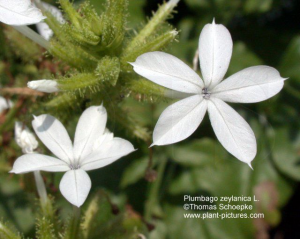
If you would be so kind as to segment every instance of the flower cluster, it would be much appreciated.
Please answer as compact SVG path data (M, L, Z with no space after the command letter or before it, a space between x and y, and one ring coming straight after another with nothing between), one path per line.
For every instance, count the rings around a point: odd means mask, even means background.
M130 63L136 73L157 84L169 90L168 95L180 100L166 108L159 118L153 133L153 144L158 146L173 144L185 139L195 132L207 112L216 136L225 149L239 160L251 166L251 162L256 156L257 148L255 135L248 123L230 106L224 102L237 103L254 103L266 100L279 93L284 84L284 80L276 69L268 66L256 66L247 68L223 80L228 68L232 54L233 42L230 34L226 27L214 22L205 26L200 34L199 45L199 56L202 78L188 66L177 58L167 53L155 51L145 53L137 57L135 63ZM40 154L34 151L38 146L38 142L28 128L21 123L16 122L15 129L15 140L25 154L15 161L11 173L19 174L38 171L57 172L65 172L59 187L62 194L69 202L78 207L84 203L91 188L91 180L86 171L102 168L135 151L134 147L129 141L116 137L106 129L107 117L106 109L103 105L88 107L82 114L77 125L73 144L65 128L59 120L48 114L33 117L32 126L37 136L55 157ZM66 23L62 14L57 8L37 1L35 6L30 0L0 0L0 22L11 25L26 25L35 24L44 41L49 41L53 35L53 31L46 23L42 22L45 18L37 5L51 13L60 24ZM34 90L49 93L63 91L57 80L44 79L28 82L28 87ZM96 70L98 76L106 75L101 73L102 65L117 66L118 70L108 73L107 77L113 77L112 86L116 85L122 62L112 57L103 57ZM92 45L98 51L102 51L96 30L84 36L75 36L85 40L84 47ZM12 106L12 103L0 97L0 112ZM166 11L171 12L180 0L172 0L165 4ZM119 43L121 37L104 43L109 46ZM127 48L129 56L137 45L133 44ZM177 32L171 31L171 37L174 38ZM143 36L135 42L143 42ZM79 24L78 29L73 30L79 31L83 27ZM92 74L85 74L89 79ZM126 67L131 66L125 61ZM88 58L94 63L94 58Z

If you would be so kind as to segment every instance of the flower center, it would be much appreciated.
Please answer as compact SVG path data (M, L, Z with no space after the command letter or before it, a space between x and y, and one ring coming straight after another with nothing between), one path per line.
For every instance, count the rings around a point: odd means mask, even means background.
M202 90L202 94L204 99L209 99L211 94L211 93L208 92L208 88L203 88Z
M74 162L76 163L71 163L69 166L71 170L75 170L80 168L80 167L79 163Z

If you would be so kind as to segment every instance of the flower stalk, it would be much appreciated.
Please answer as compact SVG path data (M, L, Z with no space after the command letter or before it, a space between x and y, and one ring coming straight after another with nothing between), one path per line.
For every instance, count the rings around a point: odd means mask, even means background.
M27 26L13 26L14 28L15 29L33 41L42 47L48 50L50 46L49 42L47 41L43 38L37 33Z
M149 194L149 198L147 202L146 201L145 214L145 218L147 221L151 221L152 215L155 211L156 208L159 207L159 191L161 187L162 181L168 159L166 157L162 159L161 158L160 164L159 162L157 173L157 177L155 181L151 184Z
M46 207L48 199L45 185L42 177L40 173L40 171L34 171L34 176L36 184L38 194L40 199L41 205L43 209Z

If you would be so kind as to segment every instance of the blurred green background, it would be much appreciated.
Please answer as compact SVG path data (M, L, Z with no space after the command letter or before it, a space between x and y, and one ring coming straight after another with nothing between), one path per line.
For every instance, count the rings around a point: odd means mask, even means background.
M180 31L178 41L165 50L191 65L198 45L198 39L202 28L214 18L216 22L225 25L231 33L234 43L232 59L227 76L247 67L258 65L268 65L277 68L283 77L289 77L282 91L276 96L264 102L253 104L231 104L249 123L254 131L258 142L258 152L253 164L254 171L227 153L216 139L207 116L199 128L189 139L171 146L155 147L150 151L145 143L131 139L138 151L105 168L90 173L93 184L92 193L101 187L110 194L113 202L121 208L129 205L140 215L144 215L151 231L149 235L150 239L192 239L201 238L210 239L283 238L292 239L300 238L299 224L300 220L300 157L299 105L300 99L300 2L295 0L181 0L172 19L168 20ZM9 166L21 153L17 146L7 147L3 144L1 148L0 165L0 219L8 221L28 236L34 236L34 195L35 189L31 175L19 176L8 174ZM186 194L194 196L206 195L211 196L256 196L260 201L251 203L254 207L253 212L263 212L265 219L206 219L183 219L183 198ZM137 102L133 99L128 99L124 104L138 119L152 131L160 114L171 102L163 102L159 104L152 104ZM162 1L130 0L129 28L139 28ZM44 173L48 190L55 197L60 213L66 217L71 211L71 207L60 194L58 187L62 174L48 174ZM154 173L146 168L153 153L153 169L161 175L155 182L150 182L145 179L145 173ZM110 130L120 137L129 138L116 123L110 122ZM0 64L1 82L7 82L6 62L2 60ZM91 0L97 10L101 11L103 0ZM39 73L26 68L28 78L37 78ZM23 75L25 66L19 66L17 57L13 63L15 73L22 67ZM68 130L72 136L77 119L68 125ZM0 137L5 137L12 136L14 132L7 132Z

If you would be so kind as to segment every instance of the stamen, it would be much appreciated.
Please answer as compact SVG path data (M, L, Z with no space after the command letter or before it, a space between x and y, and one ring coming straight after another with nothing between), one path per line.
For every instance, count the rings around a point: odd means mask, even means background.
M203 88L202 90L202 94L204 99L209 99L211 94L211 93L208 92L208 88Z
M71 170L76 170L80 168L80 165L77 163L71 163L69 166Z

